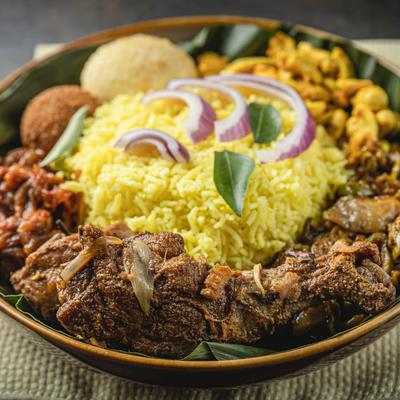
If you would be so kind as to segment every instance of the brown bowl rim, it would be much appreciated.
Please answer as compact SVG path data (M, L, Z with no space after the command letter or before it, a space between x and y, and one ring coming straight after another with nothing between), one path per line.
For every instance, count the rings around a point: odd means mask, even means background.
M397 304L361 325L347 332L331 338L298 348L258 357L234 360L216 361L188 361L145 357L106 349L80 341L53 330L25 315L0 297L0 310L13 319L50 341L63 348L70 348L87 356L94 356L99 359L114 361L124 364L166 369L188 369L208 371L216 371L221 369L230 370L271 366L319 356L331 352L352 342L394 319L400 315L400 304ZM50 56L64 52L71 49L138 32L143 32L166 28L180 28L199 27L204 25L249 23L268 28L275 26L282 22L277 20L262 18L239 16L219 15L188 16L150 20L122 26L101 31L76 40L63 46L57 51L49 55ZM30 62L21 67L0 82L0 92L6 88L21 76L38 65L44 58ZM343 37L303 25L296 25L303 31L322 37L332 38L340 42L352 42ZM373 55L380 63L396 74L400 76L400 67L388 60L380 56ZM363 50L357 44L351 43L354 47Z

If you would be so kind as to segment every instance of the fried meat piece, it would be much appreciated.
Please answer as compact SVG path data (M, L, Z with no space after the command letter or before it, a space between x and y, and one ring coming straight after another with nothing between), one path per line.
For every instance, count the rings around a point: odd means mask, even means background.
M48 321L52 321L56 320L55 315L59 306L58 295L56 284L65 263L70 261L76 257L82 249L82 245L78 239L77 235L73 235L59 238L63 234L58 234L54 239L47 242L27 258L24 267L11 275L11 281L17 293L23 293L26 299L34 308L39 313Z
M196 260L184 251L182 238L173 234L146 234L139 235L141 241L151 247L156 263L150 267L154 269L155 279L150 312L147 316L141 309L124 269L124 247L128 246L135 236L124 239L122 244L108 243L86 266L64 285L58 285L58 300L60 305L57 312L57 318L67 331L90 342L106 347L137 351L155 356L180 357L186 354L202 340L249 344L271 335L277 327L288 325L302 310L329 300L350 304L368 314L378 313L395 299L395 289L382 267L378 248L374 243L365 241L351 244L338 241L326 255L317 257L311 254L307 257L287 257L282 264L273 268L261 270L256 281L254 271L235 271L224 265L209 266L204 260ZM42 260L38 265L59 271L59 265L67 262L71 255L65 248L65 240L80 242L77 237L62 239L49 245L55 251L59 246L59 255L46 263ZM83 229L86 233L82 242L102 232L86 225ZM25 279L24 285L16 286L25 294L33 284ZM14 273L13 282L18 285L18 275ZM29 275L34 277L34 268L30 269ZM36 303L36 309L41 309L41 305ZM35 254L28 260L34 260Z
M361 197L345 196L340 198L333 206L324 213L324 218L352 232L359 233L373 233L386 231L388 224L392 222L400 212L400 201L394 197L384 196L373 198Z

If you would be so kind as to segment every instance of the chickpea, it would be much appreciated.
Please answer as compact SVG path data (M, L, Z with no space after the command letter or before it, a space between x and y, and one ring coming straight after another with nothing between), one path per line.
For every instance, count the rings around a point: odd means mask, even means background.
M328 77L326 77L323 82L324 86L326 86L328 89L332 91L336 89L336 80L332 78Z
M298 51L299 54L303 55L314 62L317 66L321 66L324 61L330 59L330 55L329 51L315 47L310 43L308 42L300 42L297 47Z
M285 69L291 71L295 75L299 76L306 81L311 81L318 84L321 83L323 78L321 73L318 69L310 60L303 56L293 53L287 59L285 65Z
M332 111L332 114L329 123L328 132L336 139L340 139L338 138L342 137L345 132L346 127L346 123L349 116L348 115L343 109L337 109Z
M301 81L303 82L297 82L297 89L301 96L305 99L316 101L320 101L329 102L331 99L331 94L329 90L324 87L320 85L315 85L311 83Z
M320 68L322 72L326 75L331 76L335 76L337 73L337 66L334 60L330 57L325 59L321 62Z
M324 127L328 127L330 123L330 121L332 117L333 110L327 110L317 119L317 123L323 125Z
M332 100L335 104L339 106L339 107L346 108L350 105L350 99L346 92L343 90L334 90L332 93Z
M296 46L296 44L295 40L291 37L287 35L282 32L278 32L270 39L269 44L267 51L267 56L273 56L281 52L289 52L295 50Z
M385 91L381 87L376 85L371 85L373 86L368 86L361 89L357 92L353 99L353 104L356 105L360 104L364 104L370 107L372 111L378 111L384 109L388 107L388 97Z
M346 124L346 132L349 138L349 156L348 158L350 163L354 162L357 158L363 146L369 143L377 141L379 132L378 124L374 113L366 104L358 104L353 108L352 115L348 120Z
M277 79L277 69L273 66L268 65L264 64L258 64L254 67L253 72L256 75L272 78Z
M350 138L354 134L361 131L366 132L371 139L377 139L379 130L377 121L375 115L372 111L367 105L363 104L357 104L353 109L352 114L350 118L347 123L347 132Z
M274 64L271 58L263 57L242 57L244 58L239 58L230 63L224 70L225 72L236 73L251 73L255 67L262 66L270 66Z
M376 118L378 122L380 136L383 136L389 133L396 133L400 128L400 119L398 114L388 109L383 109L376 113Z
M351 62L344 50L339 47L334 47L331 53L331 55L332 59L336 62L338 70L338 74L337 78L344 78L342 79L352 78L354 75L353 67Z
M341 78L336 80L336 86L339 90L343 90L347 95L351 96L355 94L356 92L365 87L373 85L371 81L366 79L353 79L355 78L345 79Z
M201 54L198 58L198 68L199 72L202 76L206 76L210 75L217 74L227 66L229 62L227 58L219 55L219 54L212 52L208 52Z
M323 101L314 101L306 100L306 104L313 117L318 121L322 116L325 112L327 108L327 103Z

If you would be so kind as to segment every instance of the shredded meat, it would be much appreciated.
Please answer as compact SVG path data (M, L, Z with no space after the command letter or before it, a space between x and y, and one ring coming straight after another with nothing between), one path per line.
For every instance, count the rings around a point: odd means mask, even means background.
M123 245L109 243L97 252L89 264L66 284L57 284L57 277L63 265L74 257L84 245L103 233L88 225L81 230L80 239L75 235L48 243L30 256L24 269L12 275L12 281L16 289L24 294L33 306L47 318L57 318L67 331L90 342L106 347L132 350L152 355L172 357L182 357L202 340L251 344L272 334L276 328L290 324L302 311L331 300L352 305L366 314L378 313L395 299L395 290L388 275L381 267L381 259L378 246L370 241L357 241L350 245L344 241L337 241L326 255L316 256L311 253L297 257L286 257L283 263L272 268L260 270L260 280L265 293L259 291L252 271L234 271L223 265L210 266L203 260L195 260L185 252L182 239L179 235L167 233L134 235L123 239ZM135 297L131 283L124 274L123 248L136 237L149 246L156 257L154 290L149 315L145 315Z
M8 154L0 165L0 275L7 278L10 272L22 267L26 257L37 249L59 231L54 224L59 217L69 229L73 229L77 222L79 207L79 199L77 195L60 187L63 181L62 177L39 166L38 164L43 156L43 152L23 149L16 149Z

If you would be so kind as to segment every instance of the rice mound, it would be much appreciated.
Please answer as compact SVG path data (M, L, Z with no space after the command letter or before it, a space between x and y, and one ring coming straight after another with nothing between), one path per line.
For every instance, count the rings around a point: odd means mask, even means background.
M235 142L221 143L213 136L194 146L181 127L181 123L187 116L187 108L177 101L160 101L144 106L140 103L141 93L134 95L121 95L97 108L94 117L86 120L83 135L77 152L66 160L66 169L77 171L76 178L64 184L67 188L83 193L87 207L87 221L99 226L106 226L112 223L125 221L131 229L138 231L168 231L180 233L183 237L188 251L194 256L204 255L209 262L226 262L235 268L245 269L267 261L286 244L294 241L302 230L307 219L320 217L322 208L333 194L335 187L346 182L345 160L343 154L334 144L322 127L318 127L316 139L307 151L296 158L264 165L258 163L250 179L242 218L236 216L216 190L213 180L214 151L230 150L256 158L254 150L261 145L253 144L252 134ZM119 149L111 148L117 139L129 130L143 127L162 129L179 140L189 149L191 160L189 164L171 163L160 158L151 158L128 155ZM281 112L283 136L293 125L296 116L281 102L252 94L246 94L248 101L271 102ZM219 118L226 117L232 110L232 105L215 95L207 95Z

